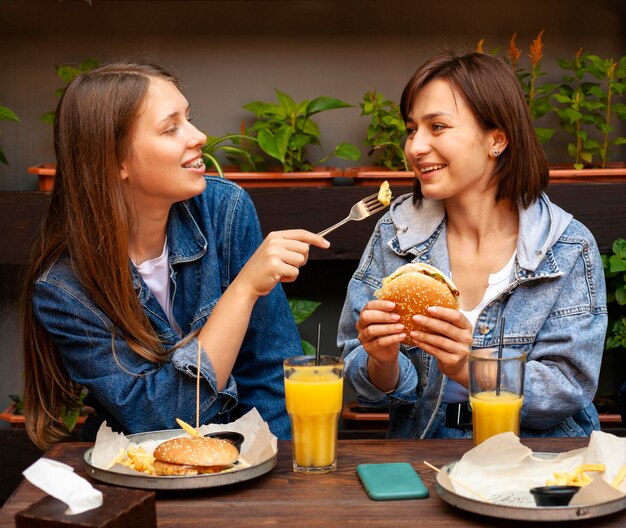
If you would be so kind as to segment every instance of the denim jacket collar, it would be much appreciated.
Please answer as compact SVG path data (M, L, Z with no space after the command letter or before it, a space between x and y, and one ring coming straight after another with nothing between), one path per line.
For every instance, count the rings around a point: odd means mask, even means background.
M550 249L563 233L572 220L572 215L551 203L547 195L543 192L539 199L526 209L519 208L519 231L517 247L517 262L520 269L518 275L521 279L537 272L543 275L559 274L559 270ZM432 251L445 227L445 210L441 201L433 200L424 200L417 206L413 204L411 193L400 196L393 204L389 213L390 218L396 229L396 236L389 241L389 248L399 255L414 254L417 260L427 260L426 256ZM538 267L543 261L546 268L538 271ZM417 210L418 206L422 210L420 215ZM449 270L441 269L446 274Z
M192 215L186 202L181 202L173 205L170 211L167 227L167 231L169 255L168 261L171 265L183 262L191 262L199 259L207 252L207 241L200 228ZM131 266L134 288L139 291L140 300L143 298L142 293L142 282L136 268L129 259Z

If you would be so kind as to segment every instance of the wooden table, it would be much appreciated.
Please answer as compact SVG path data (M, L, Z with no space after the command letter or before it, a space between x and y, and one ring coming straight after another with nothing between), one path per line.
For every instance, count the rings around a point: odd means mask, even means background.
M279 441L278 465L271 472L257 479L221 488L176 492L157 492L157 518L159 527L198 527L205 526L233 528L246 526L302 526L325 527L333 526L364 527L463 527L474 526L513 527L530 526L527 522L504 521L469 513L450 506L438 497L435 487L435 473L421 463L424 459L438 467L457 459L471 447L471 441L453 440L392 441L387 440L347 440L338 442L338 470L331 474L315 476L296 474L291 471L291 446L289 442ZM431 494L428 499L382 502L372 501L368 498L357 477L355 469L358 464L369 462L395 462L409 461L420 474ZM42 492L24 480L0 511L0 527L13 527L15 514L44 496ZM60 460L73 466L81 476L86 476L83 454L90 444L80 443L64 443L52 447L44 456ZM585 446L588 439L530 439L523 442L535 451L559 452ZM626 510L612 515L578 522L581 528L626 526ZM548 523L531 523L533 527Z

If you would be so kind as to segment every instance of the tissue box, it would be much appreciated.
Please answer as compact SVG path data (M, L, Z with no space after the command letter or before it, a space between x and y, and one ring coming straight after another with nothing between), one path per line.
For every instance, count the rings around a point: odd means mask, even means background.
M154 492L102 485L93 486L103 493L103 506L77 515L66 515L67 506L62 502L50 496L46 497L15 515L15 522L16 528L30 528L34 527L51 528L85 527L92 528L133 528L156 527L156 519L155 496Z

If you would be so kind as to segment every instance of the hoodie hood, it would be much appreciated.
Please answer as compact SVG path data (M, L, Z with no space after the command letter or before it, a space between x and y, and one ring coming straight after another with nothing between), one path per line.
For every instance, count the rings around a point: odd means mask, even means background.
M548 251L557 241L571 222L573 216L551 202L546 194L542 193L539 198L527 209L519 209L519 228L517 246L517 256L520 267L532 272L536 270ZM389 213L391 219L396 229L398 243L400 252L406 253L409 249L425 242L436 232L445 217L445 210L441 201L424 199L421 203L416 206L412 204L412 193L399 196L391 206Z

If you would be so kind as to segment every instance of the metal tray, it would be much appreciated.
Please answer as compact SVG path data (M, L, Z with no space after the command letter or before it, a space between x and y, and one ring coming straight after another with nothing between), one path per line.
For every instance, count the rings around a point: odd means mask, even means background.
M191 476L153 476L141 473L131 474L120 473L95 467L91 463L92 448L88 448L84 455L84 460L89 468L88 473L95 479L106 483L128 487L152 490L183 490L219 487L249 480L260 476L275 468L277 458L276 454L269 458L255 465L220 473ZM135 443L139 443L150 440L156 440L163 441L182 434L180 430L166 430L135 434L126 436L129 440Z
M446 502L454 506L467 511L497 518L528 521L563 521L596 518L626 509L626 495L620 498L598 504L556 507L522 507L489 503L459 495L444 488L440 482L438 473L436 483L436 490L440 497ZM557 453L534 453L535 456L546 458L556 457ZM441 470L450 473L457 461L442 466Z

